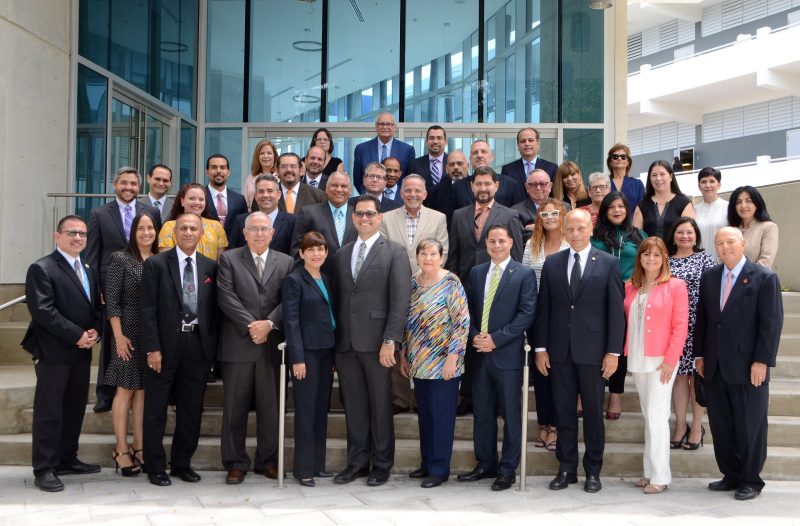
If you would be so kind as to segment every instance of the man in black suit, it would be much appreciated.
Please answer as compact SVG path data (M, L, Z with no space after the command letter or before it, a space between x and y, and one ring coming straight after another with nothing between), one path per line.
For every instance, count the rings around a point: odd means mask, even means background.
M205 188L207 208L212 219L219 220L225 230L226 236L230 239L234 221L237 216L249 211L249 205L242 194L227 188L227 182L230 176L229 160L223 154L212 154L206 160L206 173L209 183Z
M426 191L430 194L433 188L440 182L445 171L448 155L444 150L447 145L447 138L445 129L438 125L433 125L428 128L425 141L426 147L428 153L413 160L410 165L408 173L414 173L420 175L425 179Z
M176 412L176 423L171 450L171 476L177 476L186 482L199 482L200 476L190 468L190 460L198 445L207 375L217 350L218 325L219 319L216 300L216 285L217 263L195 251L204 231L200 217L186 212L177 218L175 229L177 247L146 259L143 267L140 303L141 345L147 356L147 368L145 372L144 443L144 459L149 481L156 486L170 486L171 480L165 471L166 459L163 443L167 409L170 399L170 390L174 388Z
M584 490L593 494L602 488L599 476L602 467L605 438L602 412L605 382L616 370L625 335L624 291L617 259L590 246L592 230L591 216L585 209L569 211L566 217L566 238L571 247L547 258L542 269L536 314L532 335L536 353L535 358L537 370L544 376L551 375L558 430L556 456L559 462L559 473L550 483L550 490L560 490L577 481L578 453L578 421L576 406L579 391L582 401L585 451L583 465L586 475Z
M377 199L379 203L379 212L384 213L402 207L402 201L396 201L385 197L384 192L386 188L386 169L380 162L370 162L364 169L363 183L364 189L364 195L371 195ZM349 202L352 206L355 203L356 197L352 197Z
M512 209L518 212L523 228L523 237L525 241L529 240L532 234L539 209L548 198L552 189L552 183L546 171L539 169L534 169L527 177L527 181L525 187L528 197L522 201L514 205Z
M280 155L278 161L278 177L281 183L281 190L282 194L278 205L281 211L291 214L297 214L306 206L321 203L325 201L325 195L323 191L301 183L301 161L297 154L291 152L287 152Z
M401 181L404 179L405 175L402 171L401 165L399 160L393 157L388 157L381 163L385 169L385 187L383 191L383 199L393 200L399 202L402 206L403 200L401 194Z
M474 407L474 449L478 465L469 473L459 476L457 480L469 482L491 477L497 477L490 488L494 491L508 490L515 481L515 473L521 458L521 401L522 373L525 357L523 347L526 331L534 319L536 296L536 281L533 269L511 259L510 253L513 241L508 225L494 225L489 227L485 242L492 260L471 269L469 280L470 337L474 354L472 364ZM497 408L504 421L502 455L498 463L497 444Z
M100 466L82 463L77 457L79 438L87 401L92 347L98 340L103 321L99 297L99 284L95 269L81 262L80 254L86 244L87 227L83 219L77 216L66 216L59 221L55 235L56 251L32 263L27 272L25 290L31 322L21 345L33 355L37 380L34 399L32 437L32 464L36 486L44 491L53 492L65 489L57 475L95 473L100 471Z
M259 211L264 213L269 217L273 230L269 248L288 255L290 251L292 235L296 217L278 209L278 204L281 196L279 180L272 174L262 174L255 180L255 200ZM235 221L229 240L229 249L238 248L246 245L244 230L245 222L249 214L245 213L238 216Z
M391 387L391 370L396 361L395 355L407 321L410 298L411 271L405 249L381 236L379 230L382 217L376 197L364 195L358 197L354 206L353 221L358 232L358 239L342 248L334 257L337 332L336 363L346 416L347 434L347 468L334 477L334 482L343 484L368 475L367 485L378 486L387 482L393 463L395 447Z
M117 170L112 183L116 196L114 200L91 211L88 226L88 236L84 258L87 263L99 273L101 293L105 288L105 278L111 254L126 247L129 241L131 224L135 216L142 212L147 212L154 218L156 229L161 229L160 213L153 207L135 200L141 186L141 176L133 167L123 166ZM98 413L109 411L116 391L116 386L105 386L105 374L110 360L112 331L106 322L104 327L96 387L96 403L93 410Z
M459 150L455 150L449 153L445 168L445 174L437 185L429 192L428 197L423 204L444 214L447 218L448 228L451 226L453 213L456 211L455 194L453 188L456 183L461 180L467 178L469 170L469 165L463 151Z
M524 199L525 195L522 185L513 178L500 173L497 177L498 185L495 198L499 203L509 208ZM489 144L483 140L477 140L472 143L470 150L470 161L473 177L478 169L492 168L494 157ZM453 184L454 199L456 209L474 203L474 194L471 189L470 184L471 178Z
M326 152L320 146L312 146L309 149L304 160L306 170L301 182L301 184L305 184L312 188L324 191L328 177L323 171L325 167Z
M502 166L501 173L511 177L521 185L525 184L527 176L535 169L542 169L549 175L551 182L555 180L557 168L556 164L538 157L540 146L539 133L535 128L527 127L520 130L517 135L517 145L521 158Z
M723 479L707 485L711 491L734 491L736 500L750 500L759 495L765 484L760 474L767 456L767 435L769 392L769 367L775 367L784 315L779 279L775 273L746 259L744 252L745 242L739 228L725 227L716 232L715 247L723 263L707 271L701 276L700 295L694 332L694 349L696 370L704 379L711 432L714 437L714 454Z

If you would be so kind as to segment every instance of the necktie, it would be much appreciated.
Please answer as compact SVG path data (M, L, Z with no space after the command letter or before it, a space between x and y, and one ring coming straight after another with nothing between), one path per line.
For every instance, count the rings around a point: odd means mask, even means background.
M263 279L264 263L262 257L258 256L255 257L255 258L257 273L259 280Z
M362 241L360 245L355 265L353 276L354 281L356 280L364 261L366 253L366 243Z
M534 166L532 165L534 164L529 161L527 161L525 162L526 172L526 176L531 174L530 173L533 171Z
M481 320L481 333L488 333L489 317L495 294L499 283L500 273L500 269L499 265L494 265L492 274L490 278L489 285L484 301Z
M182 299L185 312L185 321L189 322L193 320L197 317L197 299L196 290L194 282L194 272L191 257L186 257L185 261L186 261L183 278Z
M730 294L732 288L733 282L733 272L728 271L725 282L724 286L720 309L723 310Z
M317 181L315 180L310 180L309 183L311 187L316 188L317 186Z
M440 180L440 174L438 166L439 159L431 159L430 164L430 169L432 181L435 186Z
M381 155L380 162L383 162L388 156L388 149L386 144L383 144L381 148Z
M393 192L392 190L387 188L384 192L384 197L386 197L388 199L393 199Z
M288 190L286 193L285 197L286 209L288 213L294 213L295 207L294 198L292 190Z
M335 223L336 232L338 240L340 246L342 245L345 228L344 213L340 210L336 210L334 219Z
M478 240L481 238L482 232L488 217L488 209L484 207L478 207L475 214L474 227L475 225L475 235Z
M124 220L123 224L125 237L126 241L130 239L130 235L131 227L133 219L133 210L130 205L126 205L124 211Z
M74 271L75 271L87 297L90 297L90 292L87 285L83 270L81 267L80 261L76 259L74 263Z
M159 200L157 200L153 202L154 207L156 208L160 215L161 211L161 204Z
M581 275L580 260L580 254L575 252L574 257L574 262L570 277L570 290L573 301L577 297L580 284Z
M226 218L227 211L223 197L221 193L217 193L217 201L216 205L217 213L220 223L224 226Z

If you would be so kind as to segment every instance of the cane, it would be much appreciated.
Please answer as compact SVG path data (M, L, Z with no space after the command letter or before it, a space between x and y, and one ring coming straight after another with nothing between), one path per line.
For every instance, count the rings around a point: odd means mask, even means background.
M286 343L282 342L277 346L281 353L281 361L279 379L280 384L279 397L279 407L278 452L278 488L284 488L284 461L285 439L285 416L286 394L286 368L285 357Z
M524 357L522 387L522 411L521 434L521 451L520 468L521 474L519 491L524 492L526 488L527 449L528 408L529 406L529 391L528 387L529 381L529 369L528 360L531 347L526 341L524 348Z

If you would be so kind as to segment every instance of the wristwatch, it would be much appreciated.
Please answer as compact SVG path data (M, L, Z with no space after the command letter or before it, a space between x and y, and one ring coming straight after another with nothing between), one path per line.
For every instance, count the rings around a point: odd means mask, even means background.
M395 341L391 339L383 339L383 344L386 345L394 345Z

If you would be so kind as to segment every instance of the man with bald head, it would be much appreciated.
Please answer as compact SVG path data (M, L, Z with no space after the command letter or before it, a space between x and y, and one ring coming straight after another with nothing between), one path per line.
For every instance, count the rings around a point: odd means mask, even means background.
M760 476L767 454L767 427L769 396L769 368L775 366L784 316L780 284L777 275L767 268L750 261L744 255L745 241L740 230L732 227L720 228L715 237L715 246L722 263L702 274L693 345L697 373L704 378L710 427L714 440L714 454L723 478L708 485L710 491L734 491L736 500L750 500L759 495L765 483Z
M548 198L552 189L552 183L547 172L539 169L534 169L527 177L525 188L528 197L511 208L518 212L524 229L523 235L526 240L530 239L539 209Z
M544 170L548 175L551 181L555 180L557 165L540 157L539 156L540 143L538 130L531 127L521 128L516 137L518 150L521 156L520 158L510 163L503 165L501 173L509 176L521 183L526 182L526 178L533 170L538 169Z
M305 174L302 179L302 183L306 184L311 187L324 191L328 176L323 173L325 165L326 154L325 150L318 146L312 146L309 149L304 160L305 164Z
M605 437L602 411L605 381L615 372L625 336L624 291L617 258L594 248L590 243L592 231L591 215L585 210L571 210L566 217L566 238L570 247L547 258L542 269L535 322L528 336L534 347L536 368L544 376L552 375L553 396L558 424L558 438L556 456L559 462L558 474L550 483L550 490L561 490L577 482L578 459L578 421L576 407L579 392L583 402L584 442L586 447L582 465L586 475L584 490L591 493L599 492L602 486L599 477L602 466Z
M353 170L353 184L360 193L364 193L364 179L365 169L370 163L375 162L381 163L388 157L395 157L400 161L402 170L404 174L416 156L414 147L395 138L396 128L396 122L392 113L384 112L377 116L375 122L376 137L356 146L354 153Z
M455 150L449 153L445 166L445 174L437 185L433 186L426 199L424 204L444 214L447 217L448 227L450 226L453 213L456 209L453 187L456 182L466 178L469 171L469 164L467 158L462 150Z
M525 195L520 184L512 178L500 173L497 178L499 184L495 197L498 203L509 208L524 199ZM494 155L487 141L483 140L475 140L470 147L470 162L473 177L477 169L493 169ZM471 188L470 179L457 183L453 187L455 198L455 210L475 202L474 195Z

